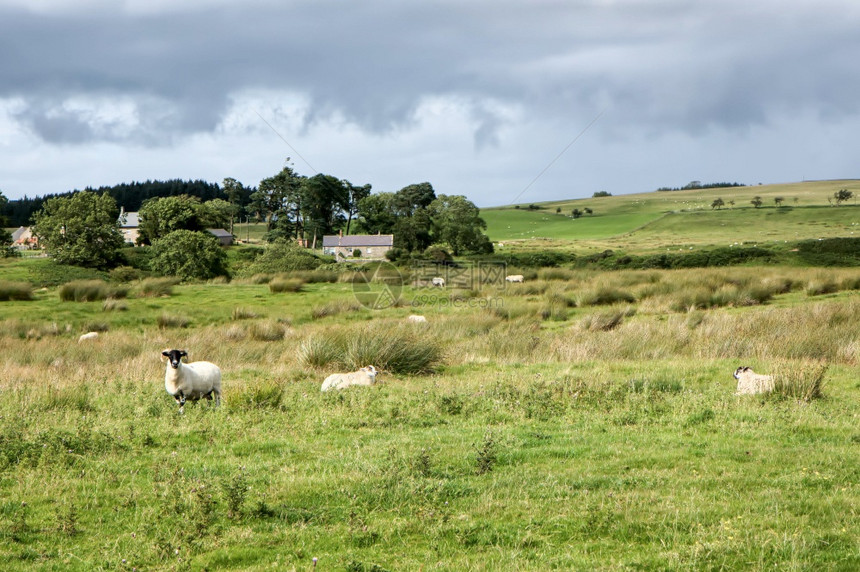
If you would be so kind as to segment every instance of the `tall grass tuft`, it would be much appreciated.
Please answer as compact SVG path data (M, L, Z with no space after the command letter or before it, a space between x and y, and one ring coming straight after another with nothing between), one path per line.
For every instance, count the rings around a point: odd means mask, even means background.
M252 339L259 341L265 341L267 342L283 340L286 334L286 328L280 323L272 321L266 321L253 323L248 327L248 332Z
M319 333L305 340L299 348L299 359L305 366L320 367L328 365L356 369L369 365L375 365L378 369L400 374L425 373L432 372L442 360L442 344L435 336L427 335L426 330L418 331L408 325L399 324L393 327L386 327L363 325L359 327L345 328Z
M615 309L590 315L585 317L582 322L583 329L590 331L611 331L620 325L625 318L635 315L635 309L629 306L622 309Z
M304 280L297 278L287 278L279 276L272 279L269 283L269 288L271 293L300 292L305 284Z
M125 301L112 298L107 298L104 302L102 306L103 311L128 311L128 306Z
M59 296L62 301L66 301L85 302L103 300L110 298L125 298L129 292L127 287L111 285L101 280L80 280L66 283L61 286L59 290Z
M189 326L191 320L186 317L165 312L158 316L157 320L157 324L160 329L179 328L185 328Z
M633 303L637 300L632 293L613 287L604 285L600 285L594 289L580 293L577 297L577 306L611 305L618 303Z
M823 397L824 379L828 366L825 362L808 360L807 361L786 363L778 367L774 375L774 394L786 398L808 402Z
M314 319L319 319L347 312L359 311L362 307L358 302L345 299L339 299L320 306L314 307L311 312L311 314Z
M232 312L232 319L235 320L253 319L259 317L259 315L251 309L239 307L235 307Z
M173 287L179 283L179 279L171 277L163 277L159 278L149 278L141 281L138 287L138 295L142 297L164 297L173 295Z
M0 281L0 301L27 301L32 300L32 287L29 283L23 282L4 281Z

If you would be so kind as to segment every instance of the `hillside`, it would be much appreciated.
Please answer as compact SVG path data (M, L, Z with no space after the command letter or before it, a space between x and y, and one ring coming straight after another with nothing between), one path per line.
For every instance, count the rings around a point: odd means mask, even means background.
M836 180L713 189L646 193L538 203L540 210L529 210L527 205L482 209L482 216L488 224L487 233L494 242L503 241L503 248L572 247L588 251L609 248L643 252L694 246L724 245L739 242L783 241L852 235L860 230L860 211L855 204L860 191L859 180ZM828 201L836 191L845 188L851 190L856 198L838 208L830 205ZM594 213L574 219L569 215L574 208L583 211L588 207ZM726 205L719 210L710 208L716 198L722 198ZM750 202L756 196L761 197L762 206L756 209ZM782 206L775 206L777 197L783 198Z

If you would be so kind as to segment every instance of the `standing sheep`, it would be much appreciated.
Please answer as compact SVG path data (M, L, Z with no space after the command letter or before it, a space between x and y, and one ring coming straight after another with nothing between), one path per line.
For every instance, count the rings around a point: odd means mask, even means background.
M524 276L520 274L518 275L507 275L505 279L507 282L514 283L523 283L524 281Z
M433 287L440 287L444 288L446 284L445 278L441 277L433 277L431 281Z
M733 377L738 380L736 395L753 394L767 393L774 390L774 380L772 376L768 375L756 374L749 366L741 366L734 372Z
M334 389L338 390L357 385L362 386L374 385L377 371L373 365L369 365L355 372L332 374L325 379L321 387L321 392L329 391Z
M213 363L202 361L186 364L181 361L183 357L187 358L188 354L185 350L172 349L162 351L162 361L167 357L167 364L165 376L165 388L168 394L172 395L179 406L179 412L183 413L186 400L196 401L202 398L212 401L214 395L216 405L220 404L221 390L221 369Z

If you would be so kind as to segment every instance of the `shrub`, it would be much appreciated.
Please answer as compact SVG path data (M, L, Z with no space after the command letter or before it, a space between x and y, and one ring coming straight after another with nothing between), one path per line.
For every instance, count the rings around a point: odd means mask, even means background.
M0 301L10 301L14 300L21 301L27 301L32 300L32 287L29 283L23 282L0 281Z
M86 302L91 301L104 300L110 298L122 298L126 297L128 293L128 289L120 286L112 286L101 280L81 280L67 283L61 286L59 290L59 296L61 300L66 301Z
M153 258L150 266L161 275L174 276L184 280L205 280L228 274L227 267L227 255L217 239L209 233L184 230L176 230L157 240L153 244Z
M294 243L283 240L278 240L268 245L265 251L243 270L243 275L250 276L257 274L272 274L304 270L313 270L320 266L324 261L315 255L309 250L301 247Z
M109 279L113 282L129 282L141 279L145 274L140 270L131 266L120 266L109 271Z

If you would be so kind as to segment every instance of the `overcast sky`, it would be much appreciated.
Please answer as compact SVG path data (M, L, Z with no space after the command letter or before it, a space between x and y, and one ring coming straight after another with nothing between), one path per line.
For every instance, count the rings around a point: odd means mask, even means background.
M288 156L300 175L324 173L381 191L395 191L411 183L430 181L438 194L464 194L481 207L590 196L597 190L620 194L686 184L690 181L756 183L860 177L860 3L855 0L429 0L181 0L0 0L0 189L9 199L149 179L201 179L219 183L227 176L253 186L282 169Z

